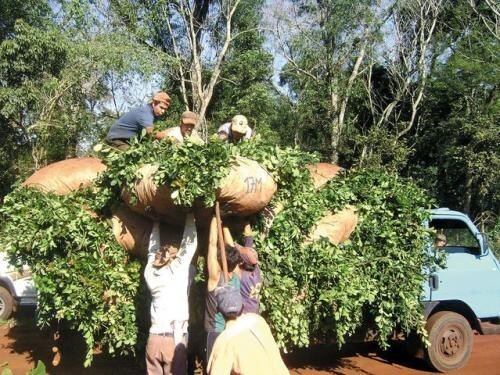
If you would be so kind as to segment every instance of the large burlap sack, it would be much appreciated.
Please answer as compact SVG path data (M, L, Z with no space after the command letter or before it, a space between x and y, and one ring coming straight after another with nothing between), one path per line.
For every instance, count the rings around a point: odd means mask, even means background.
M228 175L223 179L216 193L216 198L221 204L223 215L230 215L247 216L259 212L268 204L277 188L276 184L269 173L256 162L245 158L237 158L231 165ZM122 199L133 211L149 218L179 225L183 225L185 217L184 209L174 204L172 197L172 189L166 185L158 186L153 179L158 166L146 165L138 170L135 184L132 192L125 187L122 192ZM209 218L210 208L204 208L194 207L195 215L198 226L206 226ZM137 199L133 199L134 194Z
M171 197L172 191L167 185L158 186L154 180L154 176L158 168L156 165L145 165L136 172L137 178L134 185L133 193L126 188L122 189L122 199L132 211L155 220L160 220L172 223L178 225L183 225L185 218L185 214L179 206L175 205ZM135 194L136 199L133 198Z
M338 175L343 168L337 165L328 163L319 163L315 164L311 164L306 166L309 171L310 171L312 180L313 180L313 184L316 189L320 189L323 186L334 177Z
M86 157L82 158L69 159L54 163L40 169L30 176L22 185L32 187L43 192L51 192L60 195L65 195L75 190L90 186L97 177L99 173L104 171L107 167L97 158Z
M217 199L221 204L223 213L240 216L247 216L261 211L269 203L277 189L277 186L272 177L267 171L256 162L252 160L244 158L237 158L232 164L228 175L223 179L217 192Z
M114 212L111 220L113 233L118 243L129 253L135 256L143 259L147 257L148 247L153 221L150 220L128 209L125 205L120 205ZM168 245L173 247L178 250L182 239L183 228L175 225L160 223L160 242L161 246Z
M347 240L355 229L358 221L358 216L356 213L355 208L351 206L347 206L346 208L336 214L328 213L315 224L308 239L310 241L318 240L321 238L326 238L333 244L338 244Z

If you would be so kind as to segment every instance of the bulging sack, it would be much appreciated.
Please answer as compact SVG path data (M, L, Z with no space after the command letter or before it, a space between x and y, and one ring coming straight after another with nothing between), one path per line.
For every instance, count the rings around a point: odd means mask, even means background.
M128 253L137 257L145 259L147 256L150 236L153 225L152 221L128 209L125 205L120 205L113 213L112 220L112 229L116 240ZM160 242L161 246L168 245L173 247L179 249L182 238L183 228L169 224L160 223Z
M228 215L246 216L257 213L266 207L272 198L277 189L277 186L271 175L255 161L246 158L238 157L231 165L229 173L222 181L216 195L218 200L221 204L223 214Z
M311 164L306 166L310 172L314 187L317 189L319 189L325 185L329 181L340 173L344 169L338 165L327 163L317 163L315 164Z
M132 211L155 220L160 220L175 224L182 225L185 219L185 214L181 207L175 205L171 197L172 192L168 185L162 185L158 186L154 180L154 176L158 169L157 165L145 165L136 172L137 178L134 185L133 192L129 191L126 187L122 189L122 199ZM137 197L134 202L133 196Z
M23 184L23 186L32 187L43 192L50 192L59 195L66 195L73 191L90 186L97 177L99 173L106 170L106 166L102 163L100 159L89 157L79 158L69 159L57 162L44 167L32 174Z
M345 209L335 214L329 212L322 218L318 221L312 230L308 241L314 241L322 238L326 238L333 244L338 244L347 240L355 229L358 221L358 216L354 207L348 205Z
M276 184L269 173L256 162L245 158L237 158L231 165L228 175L222 180L216 192L216 199L221 203L222 215L228 215L247 216L259 212L269 203L277 188ZM178 225L183 225L185 218L185 209L174 204L172 197L172 190L167 184L158 186L154 180L154 176L159 167L153 165L146 165L137 170L137 178L132 192L125 188L121 192L122 199L132 211L155 220L159 220ZM194 207L197 225L205 226L209 208ZM136 195L136 201L132 198Z

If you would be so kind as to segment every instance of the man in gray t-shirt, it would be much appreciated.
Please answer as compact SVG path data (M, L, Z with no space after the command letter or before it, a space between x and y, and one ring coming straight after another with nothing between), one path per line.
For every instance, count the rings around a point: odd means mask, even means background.
M133 109L122 116L111 127L106 137L105 141L110 145L121 150L127 150L130 146L130 139L140 135L144 128L148 134L153 134L153 125L154 119L163 116L169 107L171 100L168 94L164 92L158 92L153 97L150 103ZM164 136L160 133L152 135L157 139L160 139Z

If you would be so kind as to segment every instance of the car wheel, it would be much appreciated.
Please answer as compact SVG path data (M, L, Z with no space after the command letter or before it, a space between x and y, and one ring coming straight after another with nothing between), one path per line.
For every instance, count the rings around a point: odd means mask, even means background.
M468 361L470 357L473 343L472 331L469 323L463 316L453 312L447 311L440 311L431 316L427 321L426 326L429 338L430 345L426 350L426 360L433 368L441 372L446 372L463 367Z
M9 319L12 313L14 306L14 300L12 296L8 290L1 286L0 287L0 320L5 320Z

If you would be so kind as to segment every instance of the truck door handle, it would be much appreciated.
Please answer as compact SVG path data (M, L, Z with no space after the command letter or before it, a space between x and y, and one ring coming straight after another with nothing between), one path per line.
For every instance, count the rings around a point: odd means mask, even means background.
M434 274L429 276L429 285L432 291L433 290L437 290L439 287L439 279L438 275Z

